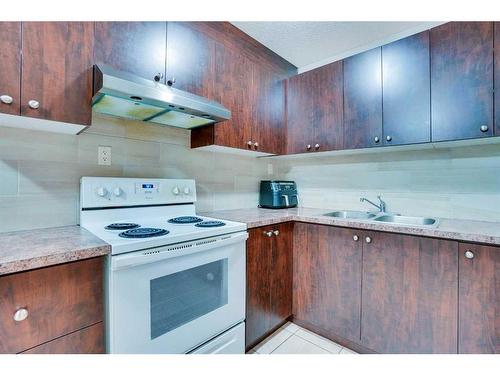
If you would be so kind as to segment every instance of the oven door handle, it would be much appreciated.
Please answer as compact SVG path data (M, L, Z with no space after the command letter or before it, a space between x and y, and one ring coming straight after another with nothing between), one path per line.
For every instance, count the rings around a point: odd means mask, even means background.
M160 261L170 258L206 251L215 248L229 245L234 243L243 242L249 237L247 231L206 238L177 244L143 250L111 257L111 270L115 271Z

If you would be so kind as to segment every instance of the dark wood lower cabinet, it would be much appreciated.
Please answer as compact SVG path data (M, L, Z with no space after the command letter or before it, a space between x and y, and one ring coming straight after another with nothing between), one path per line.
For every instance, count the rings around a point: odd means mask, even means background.
M293 313L294 319L311 324L321 329L338 335L353 341L359 341L360 333L361 283L362 248L360 231L312 224L296 223L294 231L294 238L293 269L294 273L293 302Z
M54 340L25 351L23 354L101 354L105 353L104 334L104 324L101 322Z
M495 247L461 243L459 247L459 343L458 347L459 353L500 354L500 248Z
M287 223L278 225L257 228L249 230L249 238L247 244L247 282L246 305L246 345L247 349L266 336L285 321L291 315L292 261L292 223Z
M100 257L8 275L0 277L0 353L19 353L38 346L103 321L103 259ZM23 319L14 319L15 314L21 309L28 315ZM81 341L82 353L87 342ZM74 337L71 342L76 342Z
M361 333L361 341L363 345L380 353L457 353L457 340L458 302L457 297L458 283L457 242L404 235L375 232L366 232L364 240L363 257L363 279Z

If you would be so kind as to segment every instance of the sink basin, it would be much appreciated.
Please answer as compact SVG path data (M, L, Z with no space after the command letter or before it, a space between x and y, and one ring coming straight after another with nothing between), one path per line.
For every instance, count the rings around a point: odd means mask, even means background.
M424 226L431 226L437 224L437 220L433 218L423 217L402 216L396 215L383 215L373 219L374 221L391 223L407 225Z
M374 218L377 214L367 212L359 211L336 211L325 214L323 215L337 218L350 219L370 219Z

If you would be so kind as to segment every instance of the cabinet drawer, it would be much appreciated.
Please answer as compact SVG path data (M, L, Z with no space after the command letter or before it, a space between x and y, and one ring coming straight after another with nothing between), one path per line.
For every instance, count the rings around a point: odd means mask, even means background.
M99 322L103 321L103 258L93 258L87 260L34 270L0 277L0 323L0 353L17 353ZM13 319L15 315L21 309L27 310L27 317L23 318L22 314L18 314L18 320Z
M102 322L72 333L23 352L25 354L101 354L105 352L104 341L104 326Z

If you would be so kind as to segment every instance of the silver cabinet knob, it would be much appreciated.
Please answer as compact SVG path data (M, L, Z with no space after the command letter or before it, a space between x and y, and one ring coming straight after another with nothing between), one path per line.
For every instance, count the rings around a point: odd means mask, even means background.
M489 128L487 125L481 125L480 128L481 132L487 132Z
M32 109L38 109L39 107L39 102L35 100L30 100L28 103L29 107Z
M392 141L392 137L388 135L386 138L386 139L388 142Z
M163 78L164 77L163 73L160 72L158 73L154 76L154 81L156 82L160 82Z
M320 145L319 144L315 144L315 148L317 151L320 147Z
M1 95L0 97L0 101L5 104L11 104L13 102L13 98L11 96L7 95Z
M371 237L366 236L368 237L365 238L365 242L367 243L371 243L372 241Z
M257 142L254 143L254 148L257 149L259 145L259 143Z
M269 232L264 232L265 235L269 237L272 237L273 233L272 231L267 231Z
M20 308L14 313L13 318L14 320L18 322L25 320L28 317L29 313L27 309L25 308Z
M312 146L309 144L306 146L307 151L308 150L310 150Z
M374 142L377 143L380 141L379 137L377 136L374 137Z
M169 86L173 86L176 82L176 81L175 77L171 77L167 82L168 87Z
M354 241L358 241L359 239L358 235L354 235L353 238Z
M252 147L253 143L252 141L248 141L247 144L249 147Z
M472 251L468 250L467 249L464 254L467 259L473 259L474 257L474 253Z
M279 232L280 234L279 230L274 230L273 232L275 236L279 236Z

